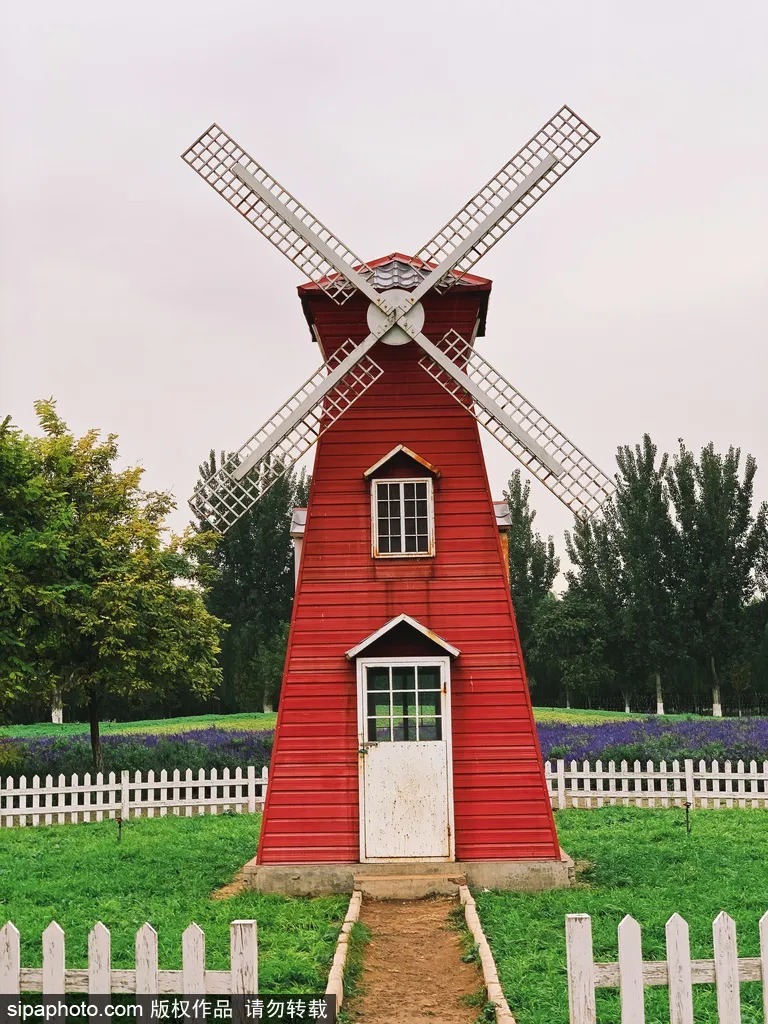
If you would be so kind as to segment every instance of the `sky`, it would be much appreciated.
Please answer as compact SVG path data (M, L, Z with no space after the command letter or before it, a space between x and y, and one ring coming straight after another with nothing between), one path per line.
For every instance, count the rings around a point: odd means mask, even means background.
M602 139L473 270L494 281L482 354L611 475L618 445L638 443L646 430L662 450L734 445L758 458L757 498L768 499L766 238L768 234L768 6L764 0L740 0L729 7L705 0L494 2L266 3L159 0L9 3L0 9L0 411L25 430L35 430L34 399L51 396L76 434L95 426L118 434L124 464L143 464L147 488L172 490L180 505L171 522L179 530L189 519L186 503L209 449L235 449L309 377L319 362L295 293L302 275L181 161L179 154L215 119L362 258L417 250L564 103L600 132ZM535 526L561 544L572 514L534 480ZM484 438L491 489L498 498L517 463L496 441Z

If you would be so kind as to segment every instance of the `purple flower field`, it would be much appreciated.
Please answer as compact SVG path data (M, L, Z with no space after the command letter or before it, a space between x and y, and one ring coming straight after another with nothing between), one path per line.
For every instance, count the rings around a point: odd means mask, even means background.
M541 723L537 725L543 758L550 759L620 761L668 761L685 759L762 761L768 759L768 718L670 720L650 718L641 720L613 721L590 725L571 725L560 723Z
M236 731L212 727L175 733L107 735L102 738L105 771L138 770L142 772L179 769L203 770L244 767L254 764L258 769L269 763L273 740L272 730ZM91 771L91 748L87 736L0 740L0 776L69 775Z
M595 761L670 761L686 759L768 761L768 718L663 720L650 718L602 722L590 725L549 722L537 724L543 757ZM108 735L103 738L106 771L137 770L141 772L179 769L204 770L268 765L274 740L272 731L229 730L213 727L174 733ZM0 740L0 776L69 775L91 771L90 745L86 736Z

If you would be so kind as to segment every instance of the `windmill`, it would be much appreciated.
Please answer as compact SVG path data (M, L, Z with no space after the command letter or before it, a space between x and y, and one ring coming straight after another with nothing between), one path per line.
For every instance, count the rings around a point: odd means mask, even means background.
M503 546L504 517L491 500L478 433L480 423L573 512L584 519L593 514L613 489L610 479L477 351L492 282L469 273L480 258L507 233L600 138L569 107L563 107L413 256L396 253L366 263L349 249L225 132L214 124L183 154L183 160L310 279L299 290L303 311L326 360L296 393L195 491L191 504L197 515L224 532L237 522L296 461L318 442L309 507L301 521L302 548L266 806L253 876L258 887L317 891L317 865L335 866L322 885L347 889L356 871L388 870L416 861L432 867L459 860L471 880L509 885L535 862L551 873L563 864L547 794L510 595Z

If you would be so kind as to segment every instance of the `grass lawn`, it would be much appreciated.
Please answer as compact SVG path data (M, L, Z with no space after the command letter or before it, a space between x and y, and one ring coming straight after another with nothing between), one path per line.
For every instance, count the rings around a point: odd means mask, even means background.
M224 900L211 900L210 893L230 881L242 864L255 854L259 816L236 815L134 820L123 825L122 841L118 844L116 822L0 830L0 924L11 919L20 930L22 939L22 966L33 967L41 965L41 932L54 919L65 929L68 968L87 967L87 932L99 919L111 930L113 968L133 968L135 931L148 920L159 933L159 969L178 969L181 965L181 933L194 920L205 931L208 968L229 969L229 923L235 919L256 919L259 931L260 990L267 993L324 991L336 940L349 900L343 896L305 900L250 892Z
M275 728L277 713L239 713L228 715L208 715L128 722L102 722L101 729L102 735L141 733L161 734L215 727L231 730L259 730ZM614 721L640 720L654 716L582 709L534 708L534 714L537 721L544 723L561 722L576 725L590 725ZM87 723L65 723L57 726L50 722L44 722L31 725L18 725L0 726L0 737L26 739L88 735L89 727ZM661 716L668 718L696 718L691 716Z
M683 811L606 808L599 810L569 810L556 813L561 844L578 861L589 862L581 872L579 888L536 894L477 892L478 911L496 959L500 977L512 1011L519 1024L569 1024L565 963L564 920L566 913L591 914L596 961L617 961L617 926L626 913L636 918L643 927L643 951L645 960L665 960L665 921L677 911L690 923L692 957L712 959L712 921L724 909L736 920L740 956L759 956L758 921L768 908L768 816L761 810L698 811L692 817L692 834L686 835ZM697 1024L717 1024L714 986L695 985L694 1006ZM669 1020L667 988L646 989L646 1024L663 1024ZM760 983L742 984L742 1024L762 1024ZM611 990L597 990L599 1024L620 1024L619 995Z
M231 715L208 715L128 722L101 722L101 735L116 734L147 733L160 734L215 727L232 730L252 730L256 731L274 728L277 717L276 713L242 713ZM29 725L0 726L0 738L36 739L45 737L84 736L89 735L89 725L85 723L65 723L58 725L48 722Z

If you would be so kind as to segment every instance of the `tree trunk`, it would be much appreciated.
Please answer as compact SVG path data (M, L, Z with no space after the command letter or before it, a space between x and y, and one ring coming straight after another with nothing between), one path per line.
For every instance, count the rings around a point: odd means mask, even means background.
M273 708L272 703L267 700L263 701L263 713L273 713Z
M657 715L664 715L665 712L664 708L661 678L659 671L655 672L656 696L656 711Z
M629 694L624 693L624 711L626 714L630 714L630 705Z
M53 724L63 724L63 702L62 691L60 687L56 687L53 696L51 712L51 720Z
M566 703L566 709L570 710L571 706L570 693L570 688L566 685L565 689Z
M89 701L89 718L93 768L96 773L103 772L103 753L100 734L99 710L99 703L96 698L92 696Z
M719 678L717 674L714 655L710 656L710 668L712 679L712 713L713 717L722 718L722 711Z

